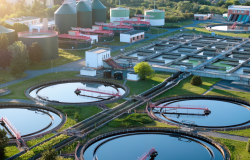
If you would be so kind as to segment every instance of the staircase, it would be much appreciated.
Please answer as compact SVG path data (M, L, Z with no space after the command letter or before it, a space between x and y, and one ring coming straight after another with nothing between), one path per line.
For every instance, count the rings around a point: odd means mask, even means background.
M104 61L113 68L116 69L125 69L123 67L118 64L111 58L107 59L104 60Z
M234 29L236 27L237 23L237 21L235 22L234 23L231 28Z

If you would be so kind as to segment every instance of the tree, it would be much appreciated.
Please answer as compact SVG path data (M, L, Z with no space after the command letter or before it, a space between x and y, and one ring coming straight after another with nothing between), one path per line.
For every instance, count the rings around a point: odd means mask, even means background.
M74 119L77 119L79 122L80 116L78 112L77 112L75 112Z
M202 84L202 80L200 76L195 76L191 79L190 83L193 85L197 86Z
M151 9L155 9L153 8L158 9L156 5L155 6L152 4L150 4L149 7Z
M40 62L42 58L42 57L44 54L43 55L43 50L40 45L36 42L32 43L32 45L28 47L29 60L31 63Z
M224 0L221 0L216 4L220 7L225 4Z
M8 51L12 53L11 66L11 74L17 77L20 77L27 68L28 68L29 64L29 56L28 51L26 45L25 45L20 41L16 41L16 42L9 46L8 47Z
M246 146L247 153L248 151L250 154L250 140L249 138Z
M55 25L54 30L55 31L59 32L58 33L59 36L60 32L60 31L58 27L56 26L58 25Z
M154 71L148 62L142 62L138 63L135 67L134 65L135 74L136 72L140 77L143 81L144 80L148 77L149 78L151 77Z
M235 0L234 3L234 5L240 5L242 4L238 1L240 0Z
M11 53L6 50L4 50L0 49L0 68L6 69L5 68L10 65L11 57Z
M57 157L57 151L56 153L55 149L51 148L47 150L42 153L42 155L41 160L55 160Z
M139 9L137 9L135 14L137 15L142 14L142 11Z
M8 144L9 138L8 140L7 133L4 129L0 129L0 157L5 157L5 148Z
M3 34L0 34L0 49L7 50L8 44L9 46L9 41L7 35L5 33L1 33Z
M244 2L244 6L250 6L250 2L248 0L245 4Z

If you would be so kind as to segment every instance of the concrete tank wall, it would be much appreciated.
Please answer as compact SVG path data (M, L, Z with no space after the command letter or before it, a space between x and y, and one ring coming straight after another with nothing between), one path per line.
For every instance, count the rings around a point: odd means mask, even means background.
M43 54L42 60L48 60L58 58L58 36L55 36L51 37L44 37L38 38L22 37L18 37L18 40L23 42L28 47L32 45L32 43L36 42L40 45L43 50Z

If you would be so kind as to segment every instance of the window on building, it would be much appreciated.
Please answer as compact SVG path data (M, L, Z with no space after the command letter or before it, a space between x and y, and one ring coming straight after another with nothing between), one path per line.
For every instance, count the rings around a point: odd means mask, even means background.
M143 35L141 35L141 38L143 38Z
M237 10L237 13L240 13L240 10Z
M241 10L241 13L244 13L244 10Z
M235 13L235 10L233 10L233 13Z
M135 37L133 37L133 40L135 40Z
M139 36L137 36L137 39L139 39Z

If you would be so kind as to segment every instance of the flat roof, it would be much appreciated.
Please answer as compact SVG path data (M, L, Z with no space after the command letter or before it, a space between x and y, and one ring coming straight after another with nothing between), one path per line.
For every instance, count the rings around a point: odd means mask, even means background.
M194 16L209 16L206 14L194 14Z
M244 6L236 5L235 5L228 6L228 9L231 8L237 8L246 9L250 9L250 6Z
M110 50L109 48L104 48L98 47L96 48L88 51L86 52L91 52L99 54L107 51L111 51Z
M12 18L5 21L14 22L20 22L30 20L39 19L40 21L40 18L38 17L29 16L25 17L17 18Z
M134 31L130 31L122 33L120 34L124 34L133 35L138 33L145 32L142 30L132 30Z

